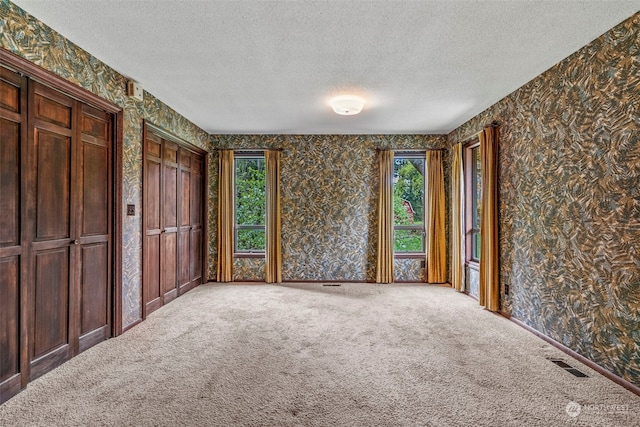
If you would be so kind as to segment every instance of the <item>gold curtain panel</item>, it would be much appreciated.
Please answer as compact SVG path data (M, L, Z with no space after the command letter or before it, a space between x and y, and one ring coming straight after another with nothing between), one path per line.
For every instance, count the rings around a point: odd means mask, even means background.
M445 231L445 204L444 177L442 159L442 152L433 150L426 153L427 182L427 212L426 217L427 249L426 262L428 283L443 283L447 282L446 260Z
M233 174L234 154L232 150L221 150L219 153L219 174L218 197L218 221L217 234L218 238L217 279L218 282L231 282L233 278L234 225L234 219L233 215L234 207L234 193Z

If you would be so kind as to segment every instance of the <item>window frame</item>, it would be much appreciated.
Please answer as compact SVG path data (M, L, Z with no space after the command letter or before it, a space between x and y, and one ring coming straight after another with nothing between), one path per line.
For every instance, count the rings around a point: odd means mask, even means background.
M396 159L399 158L408 159L406 158L418 159L423 162L423 181L422 220L422 224L416 225L395 225L395 218L393 218L393 225L392 223L393 234L394 258L403 259L423 259L426 255L426 191L427 177L426 152L404 151L394 151L394 168ZM421 231L422 237L422 251L404 251L400 252L395 250L395 234L396 230L417 230ZM393 187L393 192L395 192L395 186L396 182L394 176Z
M477 183L477 171L481 166L475 167L474 162L474 153L476 149L480 158L480 140L476 137L464 145L464 151L463 158L464 162L465 196L465 210L464 214L465 218L465 260L467 264L474 266L479 266L481 254L474 254L474 245L476 238L481 238L481 232L479 223L481 219L480 215L477 215L478 228L474 228L474 221L479 210L478 201L482 194L482 185L481 180L479 185L473 185Z
M237 193L236 178L236 168L238 160L259 159L264 162L265 170L266 173L266 160L264 152L258 151L252 152L238 152L234 153L233 175L233 216L234 228L233 249L234 258L266 258L266 217L264 225L246 224L238 224L237 213L237 202L236 197ZM265 249L259 250L242 250L238 249L238 233L242 230L262 230L265 234ZM265 194L265 217L266 215L266 181L264 190Z

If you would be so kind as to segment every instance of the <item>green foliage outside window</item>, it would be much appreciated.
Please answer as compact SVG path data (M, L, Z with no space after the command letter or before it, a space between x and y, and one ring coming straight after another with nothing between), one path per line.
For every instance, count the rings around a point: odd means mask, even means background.
M236 208L235 212L236 220L236 251L265 251L266 200L266 170L264 158L246 158L238 157L235 161L235 188ZM246 229L242 226L254 226Z
M424 252L424 236L423 232L424 214L424 180L425 160L421 158L399 157L394 160L394 196L393 201L395 226L416 226L416 229L394 229L394 252Z

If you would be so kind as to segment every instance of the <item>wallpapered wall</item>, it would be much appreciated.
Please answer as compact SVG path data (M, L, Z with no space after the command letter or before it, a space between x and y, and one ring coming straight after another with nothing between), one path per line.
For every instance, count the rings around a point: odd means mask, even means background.
M168 130L177 137L206 150L210 150L209 135L148 93L144 93L144 103L126 96L126 78L18 7L7 0L0 0L0 47L12 52L123 108L123 205L130 204L141 206L142 180L141 170L142 164L142 120L147 120L161 128ZM141 216L131 217L123 212L122 290L123 317L122 322L125 327L140 319L141 283Z
M445 135L395 135L391 136L357 135L285 135L271 136L228 135L211 137L214 145L223 148L282 148L281 167L281 194L283 281L375 281L375 261L377 238L377 212L378 190L377 148L406 149L445 148L447 141ZM234 264L236 280L264 280L264 263L254 259L236 259ZM421 281L423 276L420 260L395 260L396 280ZM211 241L210 258L215 261L215 246ZM444 173L448 183L448 167ZM215 268L215 262L211 262L211 268Z
M640 386L640 139L640 13L615 28L448 135L449 145L461 141L494 119L502 122L500 149L500 256L503 311L562 343L626 379ZM444 136L215 136L211 137L147 92L143 103L126 96L126 78L6 0L0 0L0 46L124 108L123 203L141 205L141 128L143 118L199 147L210 151L212 146L238 148L282 148L283 256L285 280L374 280L376 180L375 148L439 148L447 144ZM123 215L123 324L127 326L140 319L141 259L141 218ZM215 277L217 156L210 156L209 278ZM398 279L413 280L423 272L414 262L396 262ZM261 262L238 262L238 279L263 273ZM449 161L445 168L445 186L449 188ZM510 295L504 295L504 284L510 284Z
M499 154L500 242L500 271L502 310L635 384L640 385L640 15L638 13L460 127L448 136L451 144L461 141L493 120L501 121ZM510 295L503 294L505 284L510 284Z

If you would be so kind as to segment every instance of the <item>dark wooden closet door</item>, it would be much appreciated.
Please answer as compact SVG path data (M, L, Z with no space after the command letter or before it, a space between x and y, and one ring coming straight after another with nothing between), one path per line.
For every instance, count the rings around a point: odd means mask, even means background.
M162 232L160 203L161 199L162 163L162 139L146 131L144 174L144 201L143 210L145 234L143 268L143 294L145 306L145 315L151 313L162 305L161 274L160 253L161 249L161 232Z
M143 296L145 317L153 311L200 283L202 279L203 212L203 160L202 156L179 144L163 132L145 124L144 132L145 136L143 184L143 226L145 233L143 248Z
M17 393L26 382L25 366L21 356L21 349L25 341L23 331L24 321L21 317L21 298L23 291L22 273L24 269L25 257L22 242L21 200L23 192L21 190L21 147L26 136L25 127L27 121L26 110L26 79L0 67L0 403Z
M28 211L34 213L36 219L30 224L32 240L32 261L29 296L30 314L30 341L31 379L36 378L67 359L73 354L72 344L77 338L75 329L68 326L77 322L77 307L73 307L74 299L69 296L77 285L71 266L76 265L78 255L75 206L72 207L71 186L77 180L75 158L72 154L72 142L74 123L73 100L47 87L34 82L30 86L30 119L29 178Z
M189 248L190 260L190 275L191 287L198 286L202 281L202 267L203 227L203 180L204 160L202 156L193 153L193 158L191 172L191 216L190 239L191 247Z
M0 404L33 380L87 348L111 336L112 300L113 166L112 162L113 116L36 81L0 67Z
M179 228L178 235L178 284L180 293L188 291L191 287L190 273L191 229L191 174L192 156L190 151L181 148L179 153L180 157L180 166L179 170L180 176Z
M177 255L178 231L178 145L165 140L163 143L162 194L161 209L162 214L161 251L161 280L163 296L163 302L167 303L176 297L178 292L177 287Z
M110 240L111 224L111 149L110 142L112 130L109 114L84 105L80 109L79 129L80 133L78 148L79 170L76 190L79 198L79 209L78 213L80 218L77 237L80 257L76 273L79 277L80 289L80 304L81 310L79 352L88 348L110 336L111 326L110 310L111 304L111 268L111 244Z

